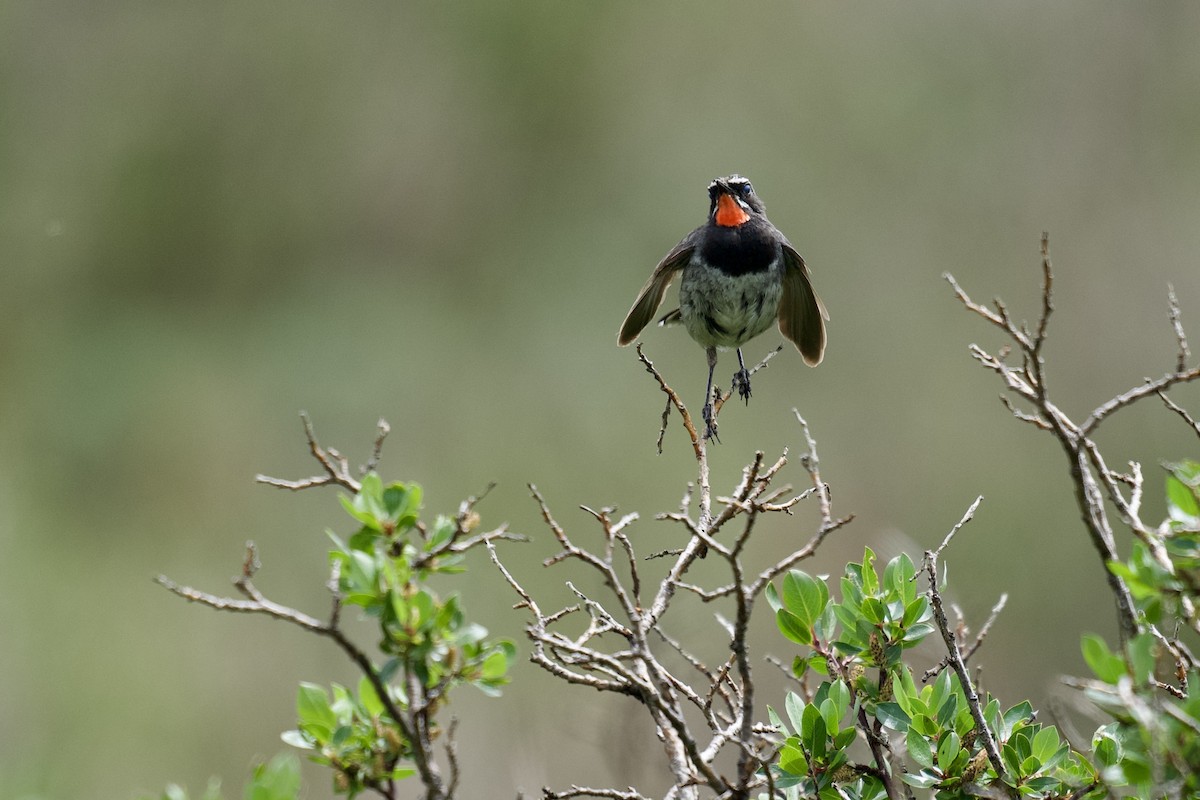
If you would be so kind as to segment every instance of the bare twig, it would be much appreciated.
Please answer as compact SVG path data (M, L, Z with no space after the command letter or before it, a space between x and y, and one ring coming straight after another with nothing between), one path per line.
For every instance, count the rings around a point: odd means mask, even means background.
M564 681L636 698L646 710L661 742L674 785L666 796L678 800L699 800L701 788L723 797L746 800L774 780L763 767L776 755L778 733L756 722L756 697L748 637L754 604L771 580L802 559L811 556L824 539L851 519L832 516L829 490L817 470L815 442L800 418L809 450L801 459L812 486L799 493L775 484L788 462L787 451L769 462L761 451L746 465L731 492L714 498L709 483L707 450L679 397L639 348L639 359L667 397L667 409L677 409L693 445L698 476L685 492L678 511L657 515L682 527L689 539L683 548L658 551L650 558L672 558L665 575L652 587L647 585L628 529L637 518L633 513L617 518L613 509L581 507L600 525L601 545L591 549L559 522L536 487L529 487L543 520L560 548L544 562L547 567L579 561L602 578L607 596L592 596L566 581L579 602L548 614L498 557L491 542L485 542L492 560L531 615L525 631L533 643L531 661ZM727 619L717 613L717 624L729 641L729 658L712 670L663 626L677 588L697 593L710 601L726 598L733 611ZM803 547L761 571L748 572L742 560L762 514L789 514L808 497L819 502L820 526ZM728 584L710 590L683 579L691 564L707 550L716 554L727 570ZM564 791L545 790L544 797L640 797L635 790L572 787ZM718 758L731 747L736 754L736 774L726 775L717 769ZM563 632L568 617L577 623L570 634ZM586 616L586 627L579 633L578 620ZM682 672L667 666L682 660Z
M1032 413L1017 408L1010 397L1004 396L1005 405L1015 417L1055 436L1067 457L1080 514L1093 545L1105 567L1105 575L1115 600L1122 640L1127 640L1140 629L1130 592L1121 577L1106 568L1108 563L1118 558L1115 539L1105 504L1105 491L1135 532L1155 550L1151 528L1136 521L1140 498L1140 485L1133 485L1134 493L1128 500L1121 493L1120 484L1132 485L1130 481L1106 469L1091 437L1105 418L1145 397L1156 394L1171 406L1163 393L1172 386L1200 379L1200 368L1186 368L1189 352L1174 292L1169 291L1169 316L1179 347L1174 371L1124 392L1096 407L1082 423L1076 423L1049 398L1042 352L1049 318L1053 310L1053 274L1050 261L1048 236L1043 233L1041 250L1043 278L1041 314L1031 335L1028 326L1014 324L1004 304L997 300L995 310L974 302L949 273L945 277L964 306L1004 332L1021 356L1022 366L1011 365L1004 350L996 357L977 345L971 345L971 356L1002 378L1010 394L1033 405Z
M1191 354L1189 349L1188 342L1182 323L1182 318L1178 300L1173 285L1168 284L1168 314L1178 345L1178 351L1176 365L1176 372L1185 372L1187 361Z
M959 530L972 518L983 497L979 497L951 530L937 549L925 551L925 568L929 584L929 596L936 623L947 649L951 667L957 674L975 724L975 729L982 740L990 762L1000 780L1007 780L1007 774L995 739L987 725L982 706L968 670L955 633L951 628L947 620L938 586L937 567L939 555Z
M571 798L604 798L610 800L650 800L631 787L624 790L591 788L574 785L564 791L554 791L544 787L542 796L544 800L567 800Z
M1198 422L1190 415L1188 411L1172 401L1164 392L1159 391L1158 394L1168 408L1181 417L1193 430L1200 437L1200 422Z
M306 412L301 411L300 415L309 447L312 454L325 470L325 474L297 480L279 479L260 474L254 478L257 482L295 491L331 484L337 484L355 493L361 489L361 485L357 479L350 474L349 461L335 450L324 448L318 443L311 420ZM378 425L378 431L370 464L377 462L383 441L390 429L387 422L381 419Z
M398 725L405 740L412 743L412 757L430 798L447 798L441 773L433 757L428 735L423 736L414 724L413 715L396 704L389 690L369 657L351 641L337 624L340 612L340 598L335 597L330 623L326 623L295 609L270 601L253 585L252 578L258 568L257 552L253 542L248 542L242 573L234 581L235 587L249 599L239 600L219 596L181 585L162 575L156 577L156 582L180 597L218 610L262 614L291 623L317 634L332 639L355 664L369 681L389 715Z

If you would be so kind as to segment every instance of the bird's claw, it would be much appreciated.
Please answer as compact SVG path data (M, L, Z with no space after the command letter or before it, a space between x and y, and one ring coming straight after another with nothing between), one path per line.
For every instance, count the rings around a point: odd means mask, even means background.
M739 395L747 404L751 396L750 374L744 367L733 374L733 387Z
M702 413L702 417L705 423L706 428L703 437L704 440L711 440L718 444L721 442L717 433L717 425L713 405L711 401L704 406Z

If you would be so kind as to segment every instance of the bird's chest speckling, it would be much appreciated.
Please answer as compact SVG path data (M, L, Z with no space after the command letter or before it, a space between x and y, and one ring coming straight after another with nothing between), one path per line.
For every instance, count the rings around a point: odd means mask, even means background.
M683 270L680 285L680 308L682 321L691 337L704 347L735 348L767 330L776 321L782 290L782 256L776 249L774 259L767 261L761 269L737 273L726 272L697 257Z

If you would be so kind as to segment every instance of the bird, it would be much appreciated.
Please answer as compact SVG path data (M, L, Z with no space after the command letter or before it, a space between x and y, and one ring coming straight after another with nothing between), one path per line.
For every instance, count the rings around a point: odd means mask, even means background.
M806 262L786 237L766 218L764 205L748 179L737 174L713 180L708 187L710 206L707 220L681 240L659 262L630 309L618 333L619 346L631 344L656 315L673 280L680 272L679 308L659 319L659 326L682 324L693 339L707 350L708 379L702 416L705 423L704 439L719 442L713 402L713 377L719 349L737 349L739 367L732 384L747 404L751 395L750 378L740 347L768 329L774 321L784 337L793 343L808 366L815 367L822 362L826 345L826 307L813 288Z

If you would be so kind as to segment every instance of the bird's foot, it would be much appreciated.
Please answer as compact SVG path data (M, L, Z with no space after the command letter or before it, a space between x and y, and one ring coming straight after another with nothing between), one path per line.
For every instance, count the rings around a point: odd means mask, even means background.
M704 407L702 411L702 417L705 423L705 431L703 437L704 440L711 440L718 444L721 442L717 433L717 423L715 417L713 404L710 400Z
M743 367L733 374L733 387L747 404L751 396L750 376L750 372Z

